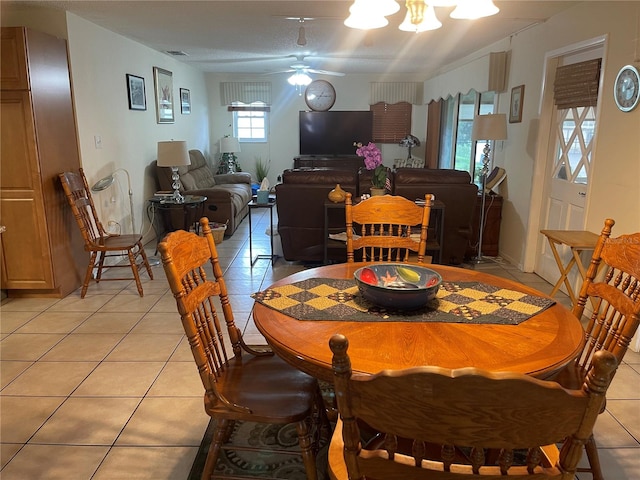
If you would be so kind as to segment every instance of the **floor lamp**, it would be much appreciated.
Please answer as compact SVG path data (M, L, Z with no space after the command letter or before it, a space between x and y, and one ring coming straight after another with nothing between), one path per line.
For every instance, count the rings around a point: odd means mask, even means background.
M110 187L114 183L117 173L121 172L125 173L127 180L129 201L130 207L130 214L132 230L132 234L136 233L135 227L134 214L133 198L133 194L129 172L125 169L121 168L117 168L114 172L107 176L101 179L92 186L91 189L94 192L99 192L104 190Z
M482 252L483 236L485 224L485 215L486 183L489 167L491 151L491 141L507 139L507 133L506 114L489 114L475 116L473 123L472 136L473 141L483 140L486 142L483 149L481 174L482 176L482 188L481 192L482 198L481 205L479 235L477 256L473 259L474 263L482 263L486 261L483 256Z

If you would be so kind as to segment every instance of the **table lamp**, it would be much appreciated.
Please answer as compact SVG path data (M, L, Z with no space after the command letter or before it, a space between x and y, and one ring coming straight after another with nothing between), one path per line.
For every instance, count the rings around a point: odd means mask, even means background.
M491 149L490 142L496 140L502 140L507 139L507 133L506 114L488 114L475 116L473 123L472 136L472 140L483 140L486 142L483 150L482 162L483 166L481 171L482 179L482 195L478 249L478 253L474 260L475 263L483 263L485 260L482 254L483 233L485 220L485 209L486 183L490 159Z
M178 167L191 165L186 141L171 141L164 141L158 142L157 159L157 165L161 167L170 167L172 171L172 178L174 191L172 198L174 202L179 204L184 203L184 198L180 191L181 186L178 171Z
M236 153L241 151L238 139L234 137L226 136L220 139L220 143L221 163L218 173L236 173L238 167L235 154Z

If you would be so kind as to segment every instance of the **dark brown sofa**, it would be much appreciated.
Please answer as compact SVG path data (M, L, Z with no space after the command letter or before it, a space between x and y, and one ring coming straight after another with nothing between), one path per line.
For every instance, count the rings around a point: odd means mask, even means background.
M281 238L284 258L289 261L320 262L324 260L324 228L325 202L330 191L339 183L343 190L351 192L355 196L369 192L371 172L363 170L359 173L342 169L313 168L285 170L282 177L282 183L276 186L278 220L278 231ZM466 249L470 242L472 216L478 190L467 172L452 170L435 170L419 168L401 168L389 173L393 193L413 200L424 197L429 192L445 204L444 236L440 264L459 264L463 261ZM344 232L344 209L328 209L329 233ZM346 261L342 257L343 251L331 249L328 259L334 261Z
M245 172L215 175L200 150L189 150L191 165L179 168L181 187L181 192L186 195L203 195L207 197L203 213L211 222L227 223L226 236L232 235L248 212L248 204L252 199L251 182L251 175ZM158 167L155 160L152 165L156 172L160 190L173 191L171 178L172 174L171 169L167 167ZM182 220L172 217L172 225L182 225ZM181 214L176 211L172 215Z
M342 189L355 195L357 194L358 175L356 171L344 169L313 168L315 169L292 169L283 171L282 182L276 186L278 221L278 231L282 244L284 258L289 261L320 262L324 260L324 204L328 197L328 193L339 183ZM344 230L345 222L344 211L340 211L341 215L331 215L329 225L333 230L340 229Z
M471 238L471 225L478 189L476 185L471 183L471 178L468 172L455 170L414 168L399 168L393 174L393 193L411 199L424 198L426 193L434 194L436 199L442 201L445 205L444 239L442 249L442 264L459 264L463 262L466 250Z

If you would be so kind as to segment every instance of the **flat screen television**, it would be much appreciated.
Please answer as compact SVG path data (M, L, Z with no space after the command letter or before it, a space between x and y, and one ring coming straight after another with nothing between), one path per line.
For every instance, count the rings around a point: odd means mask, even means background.
M326 156L355 155L354 141L365 144L372 141L373 119L373 113L369 111L337 111L315 112L299 111L299 125L300 155L321 155Z

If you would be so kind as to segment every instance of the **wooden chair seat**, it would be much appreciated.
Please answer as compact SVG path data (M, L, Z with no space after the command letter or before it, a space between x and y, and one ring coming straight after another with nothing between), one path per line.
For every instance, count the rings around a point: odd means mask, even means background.
M138 294L143 297L143 289L140 277L140 272L144 267L152 280L153 273L142 244L142 234L131 234L113 235L106 232L98 216L83 169L79 169L79 173L71 172L64 172L59 174L65 195L80 229L85 244L83 249L90 253L89 260L81 292L81 298L84 298L95 269L95 283L102 281L135 280ZM103 278L103 270L113 268L130 268L133 276ZM105 261L110 257L118 258L115 264L105 265ZM122 257L125 261L121 262Z
M216 384L218 392L230 402L248 409L251 413L251 421L262 423L285 424L302 421L310 416L314 398L318 391L317 380L292 368L276 355L262 356L252 356L245 353L241 362L232 361L227 363L224 375L219 378ZM233 413L224 405L219 402L211 402L209 396L205 394L205 409L210 416L223 415L233 419ZM237 420L246 419L247 412L238 412Z

